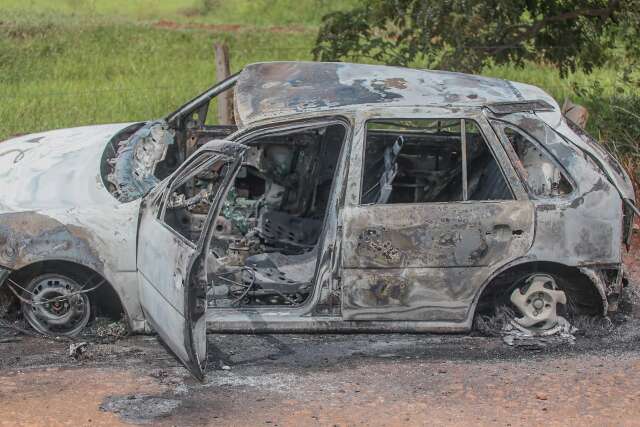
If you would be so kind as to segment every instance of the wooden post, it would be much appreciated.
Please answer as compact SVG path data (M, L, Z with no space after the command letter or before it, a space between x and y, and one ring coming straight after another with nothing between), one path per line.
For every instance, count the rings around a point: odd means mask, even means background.
M233 111L233 94L231 90L228 90L218 95L218 124L223 125L230 125L234 124ZM216 75L218 82L230 77L229 54L228 46L224 43L215 43L216 71Z

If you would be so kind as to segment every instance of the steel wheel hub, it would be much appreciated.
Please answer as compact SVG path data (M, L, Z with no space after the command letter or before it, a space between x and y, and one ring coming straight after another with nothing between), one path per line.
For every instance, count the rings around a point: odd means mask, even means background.
M81 290L81 286L71 279L61 275L45 275L37 278L27 285L26 290L31 293L26 298L31 300L31 304L23 302L22 307L25 317L31 326L38 331L47 335L60 335L73 336L80 332L88 322L90 315L90 303L87 295L75 293Z
M564 292L558 289L554 279L550 276L542 274L536 274L528 278L523 286L515 289L512 293L510 299L514 306L519 310L522 317L517 317L513 320L519 325L533 331L544 331L555 327L559 321L559 317L557 313L557 303L566 304L566 296Z

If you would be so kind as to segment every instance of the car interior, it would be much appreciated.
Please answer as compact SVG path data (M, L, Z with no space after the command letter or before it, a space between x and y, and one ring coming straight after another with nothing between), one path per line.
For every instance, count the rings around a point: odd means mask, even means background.
M366 148L361 200L362 204L418 203L449 202L468 200L512 200L513 196L499 167L476 124L468 119L464 121L464 134L461 120L413 119L415 120L371 121L367 124ZM466 170L467 196L463 196L463 135L466 148Z
M343 124L330 124L259 136L244 143L250 147L245 154L245 160L228 192L219 215L215 220L213 238L208 262L207 281L210 285L208 300L211 307L261 306L268 305L300 305L307 299L313 288L319 245L339 157L347 133ZM166 209L165 222L191 241L197 241L201 233L211 201L229 165L217 163L215 167L205 167L191 180L180 185L172 195Z

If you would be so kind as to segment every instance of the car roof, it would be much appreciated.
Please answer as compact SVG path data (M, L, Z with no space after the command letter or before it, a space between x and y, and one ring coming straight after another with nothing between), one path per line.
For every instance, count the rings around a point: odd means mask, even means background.
M390 66L327 62L264 62L247 65L240 73L234 89L236 121L242 126L265 119L321 110L340 110L362 108L366 105L376 108L398 106L482 106L494 103L517 102L544 100L556 110L560 109L552 97L537 87L507 80L453 72L414 69Z

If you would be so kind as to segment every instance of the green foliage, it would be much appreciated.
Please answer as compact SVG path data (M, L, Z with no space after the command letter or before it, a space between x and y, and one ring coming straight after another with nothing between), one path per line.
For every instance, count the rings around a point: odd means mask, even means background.
M261 26L304 25L318 26L322 16L328 13L349 8L356 4L354 0L256 0L249 1L245 0L239 1L217 0L201 0L203 16L195 20L225 24L245 24Z
M0 17L0 141L16 134L89 124L137 121L161 117L213 83L215 76L213 42L224 40L230 45L233 71L237 71L248 63L269 60L308 60L321 14L355 5L355 0L348 2L321 0L281 0L271 3L266 0L232 2L211 0L207 11L203 10L204 0L55 0L1 0ZM522 69L509 64L492 64L483 68L482 74L535 84L548 91L561 103L565 97L588 107L591 112L589 131L598 137L616 142L617 152L626 158L637 152L633 141L638 141L638 121L620 108L639 114L638 95L627 87L619 94L621 77L609 67L597 67L588 75L580 71L562 77L552 65L527 61ZM186 25L184 29L158 27L153 20L172 20ZM223 30L215 25L222 22L243 24L238 28ZM188 27L193 22L216 24L212 27ZM278 28L287 22L293 22L286 32ZM293 11L309 9L295 18ZM375 62L372 58L360 57L361 62ZM192 7L199 15L187 15ZM270 3L272 11L263 13ZM264 26L256 31L256 22Z
M607 146L625 164L639 172L634 166L640 165L640 93L632 91L621 85L614 87L613 93L604 89L598 81L594 81L589 85L581 86L575 85L574 92L585 100L584 105L589 111L588 131L597 139ZM640 179L639 175L636 179Z
M309 31L281 32L181 30L157 28L147 25L134 25L129 23L70 20L62 22L34 21L23 20L19 22L3 22L0 26L0 141L16 134L89 124L137 121L162 117L215 82L214 42L226 40L232 53L231 71L239 71L246 63L278 59L284 60L311 59L309 48L313 42L313 33Z
M113 19L134 21L149 20L168 20L181 23L192 22L211 24L230 24L248 26L282 26L286 25L317 26L323 15L334 11L346 9L356 5L356 0L180 0L1 0L0 5L0 20L27 19L58 19L62 17L76 17L85 19Z
M317 38L314 54L317 59L326 60L356 59L399 65L419 65L435 68L477 73L490 64L514 64L520 67L528 61L544 62L556 65L563 75L578 68L588 71L607 62L609 50L619 45L636 49L639 11L638 0L491 0L479 2L464 0L425 1L421 0L363 0L359 6L349 11L335 11L325 16Z

